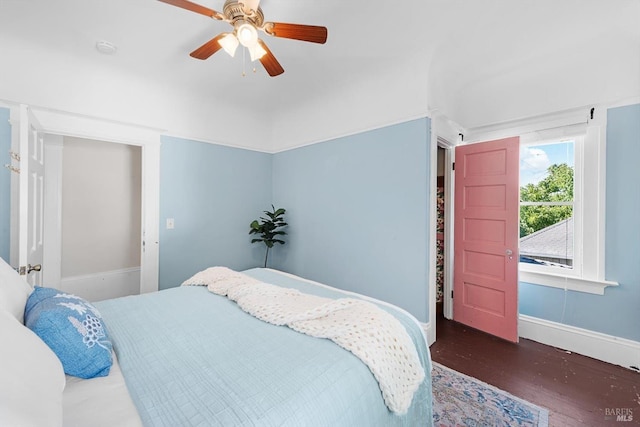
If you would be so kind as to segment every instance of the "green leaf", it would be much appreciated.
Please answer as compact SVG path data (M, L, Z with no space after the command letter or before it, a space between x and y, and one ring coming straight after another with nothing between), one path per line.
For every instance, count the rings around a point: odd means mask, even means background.
M255 238L251 240L251 243L263 242L267 247L267 257L268 255L268 249L273 247L275 243L284 244L284 240L275 238L278 236L283 236L288 233L280 229L288 225L282 217L287 211L283 208L279 208L277 209L271 204L272 211L267 210L263 211L264 215L255 220L250 223L250 229L249 234L256 234L260 236L260 238Z
M537 202L565 202L574 200L574 168L564 163L551 165L548 169L548 175L542 180L536 184L530 183L520 188L520 196L522 201ZM574 214L571 206L547 206L533 205L531 206L521 206L520 213L520 236L522 237L557 223L562 220L569 218Z

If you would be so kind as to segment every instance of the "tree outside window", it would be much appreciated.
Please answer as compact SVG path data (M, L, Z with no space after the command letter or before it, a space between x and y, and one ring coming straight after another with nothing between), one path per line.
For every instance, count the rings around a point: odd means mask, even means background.
M548 144L532 145L523 145L521 149L520 170L520 262L566 268L573 268L574 248L574 225L573 221L574 205L574 141L565 141Z

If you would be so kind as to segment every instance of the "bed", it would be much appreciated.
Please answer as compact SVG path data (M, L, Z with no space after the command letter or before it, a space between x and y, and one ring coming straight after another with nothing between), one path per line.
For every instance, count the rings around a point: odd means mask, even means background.
M423 426L432 425L430 356L422 328L412 316L395 306L270 269L250 269L241 273L252 279L323 298L338 299L361 299L374 304L401 324L413 344L425 376L412 394L409 407L402 411L391 411L375 371L352 353L328 339L319 338L295 331L291 327L269 324L240 309L235 301L209 291L207 286L181 286L153 293L93 303L101 314L112 345L113 364L107 376L89 379L64 376L54 354L24 324L20 308L31 291L23 280L21 285L4 266L0 271L0 329L3 342L10 341L15 344L0 351L0 425L77 426Z

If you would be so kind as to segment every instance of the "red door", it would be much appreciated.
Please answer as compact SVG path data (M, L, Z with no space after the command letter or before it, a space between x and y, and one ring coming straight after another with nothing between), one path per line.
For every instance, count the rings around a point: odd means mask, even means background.
M455 235L454 300L454 320L513 342L518 342L518 251L519 221L519 137L504 139L456 147L455 164L455 218L454 231Z

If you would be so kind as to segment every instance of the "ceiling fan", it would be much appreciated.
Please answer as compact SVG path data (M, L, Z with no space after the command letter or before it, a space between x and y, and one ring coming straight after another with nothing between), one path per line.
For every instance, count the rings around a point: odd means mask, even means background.
M179 7L222 21L228 22L233 28L233 32L223 32L190 53L190 56L198 59L205 60L222 48L233 57L239 44L241 44L249 50L251 61L258 59L271 77L282 74L284 70L262 39L258 39L258 29L271 36L324 44L327 38L327 27L275 22L265 22L263 12L259 5L260 0L225 0L222 13L186 0L158 0Z

